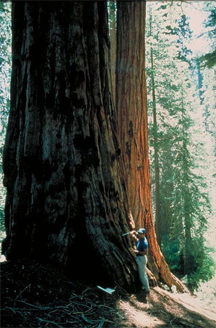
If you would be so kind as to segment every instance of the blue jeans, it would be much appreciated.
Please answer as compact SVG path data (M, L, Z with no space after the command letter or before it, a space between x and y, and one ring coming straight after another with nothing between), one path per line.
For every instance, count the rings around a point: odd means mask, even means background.
M138 256L137 255L136 260L138 267L139 277L142 284L146 292L149 292L149 284L148 277L146 271L147 260L147 256L145 255L143 256Z

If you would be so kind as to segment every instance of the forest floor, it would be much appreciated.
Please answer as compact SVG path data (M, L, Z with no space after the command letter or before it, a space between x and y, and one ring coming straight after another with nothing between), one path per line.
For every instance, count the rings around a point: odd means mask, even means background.
M135 294L128 294L119 287L116 288L114 293L110 295L95 286L82 283L76 281L72 281L56 268L33 261L6 261L1 264L1 327L55 327L62 328L66 327L83 328L130 328L147 328L174 327L211 328L216 327L216 310L212 310L206 308L195 298L188 294L184 294L172 293L158 287L151 288L150 294L146 299L142 291ZM102 286L106 288L110 286Z

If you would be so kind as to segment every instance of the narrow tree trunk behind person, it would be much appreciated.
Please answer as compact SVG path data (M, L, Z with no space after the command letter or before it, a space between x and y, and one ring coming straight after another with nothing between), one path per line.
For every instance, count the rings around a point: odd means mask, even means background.
M72 271L97 280L108 279L112 284L119 284L128 289L134 287L137 271L131 243L129 238L122 237L122 233L128 230L129 214L126 190L122 176L122 165L116 133L116 117L111 96L108 29L106 3L100 2L13 2L13 66L11 92L11 108L4 152L4 161L5 185L7 189L7 198L5 211L7 236L3 244L4 252L8 259L28 257L48 259L70 267Z
M158 244L161 246L161 227L160 208L160 183L159 162L159 154L158 141L157 132L158 128L157 123L156 99L155 89L154 68L154 66L153 49L151 47L151 74L152 94L152 100L153 114L154 144L154 158L155 178L155 206L156 210L155 215L155 226Z
M180 281L171 273L157 242L152 213L150 172L148 150L147 113L145 66L145 2L126 2L118 1L117 20L117 75L116 79L117 83L117 109L118 113L121 148L124 161L126 167L125 180L127 184L129 199L129 206L137 227L145 226L147 233L147 238L150 246L149 267L153 274L156 281L162 280L170 286L175 284L179 290L183 290L184 288Z

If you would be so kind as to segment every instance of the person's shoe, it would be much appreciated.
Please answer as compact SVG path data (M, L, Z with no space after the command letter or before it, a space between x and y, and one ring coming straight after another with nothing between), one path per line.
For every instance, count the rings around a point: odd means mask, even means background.
M145 294L148 295L150 294L150 290L146 290L145 287L142 286L141 288L142 292L143 290Z

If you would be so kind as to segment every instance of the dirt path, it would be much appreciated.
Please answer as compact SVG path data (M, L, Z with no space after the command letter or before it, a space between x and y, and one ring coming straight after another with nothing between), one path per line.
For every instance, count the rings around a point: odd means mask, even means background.
M151 291L150 297L147 298L147 302L146 304L145 299L141 293L135 295L131 295L128 300L121 301L118 305L124 313L126 319L125 326L121 327L137 327L141 328L148 327L190 327L197 328L202 327L209 328L216 327L216 312L200 307L200 302L190 295L184 294L173 294L155 286Z

